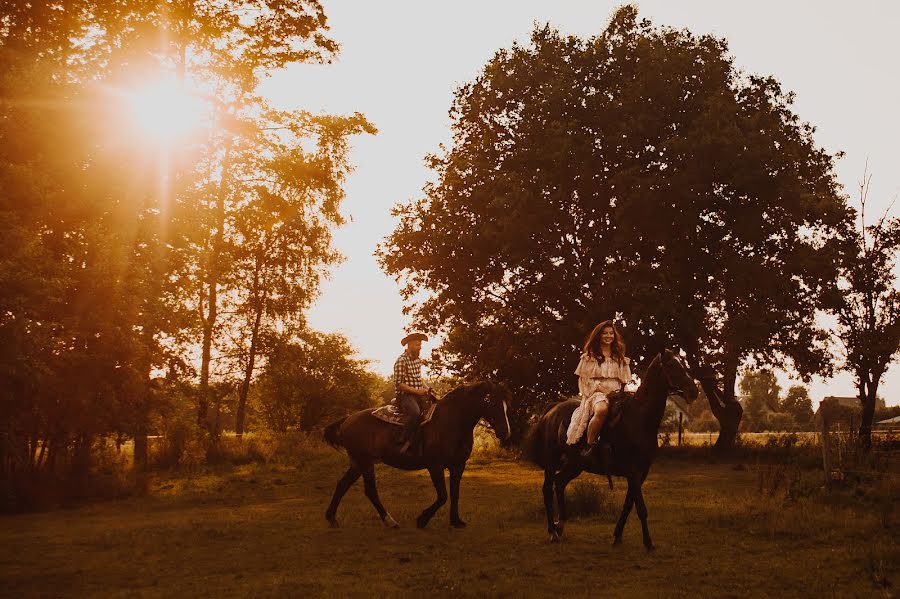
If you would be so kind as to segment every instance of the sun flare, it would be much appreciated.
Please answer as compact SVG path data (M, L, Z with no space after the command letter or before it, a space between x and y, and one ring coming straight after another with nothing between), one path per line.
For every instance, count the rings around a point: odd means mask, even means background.
M132 116L139 127L149 136L163 142L171 142L184 136L202 125L207 107L201 99L186 92L173 81L157 81L137 90L130 97L130 101Z

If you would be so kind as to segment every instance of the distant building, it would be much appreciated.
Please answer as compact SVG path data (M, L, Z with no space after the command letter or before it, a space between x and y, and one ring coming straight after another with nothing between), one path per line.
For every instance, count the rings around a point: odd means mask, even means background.
M748 413L748 404L750 399L750 395L740 395L736 394L735 398L741 406L744 411L744 413ZM761 412L762 416L767 416L772 413L776 413L764 402L762 403Z
M820 403L816 411L817 416L819 414L822 404L828 402L835 402L842 408L843 408L855 411L861 411L861 405L858 397L826 396Z
M900 428L900 415L892 418L886 419L875 423L873 427L877 429L893 429Z

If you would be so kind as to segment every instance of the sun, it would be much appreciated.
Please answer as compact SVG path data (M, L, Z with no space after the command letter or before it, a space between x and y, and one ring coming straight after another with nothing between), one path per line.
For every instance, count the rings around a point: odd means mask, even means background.
M203 125L207 111L207 107L201 98L186 92L173 81L157 81L137 89L128 95L133 120L144 133L162 143L170 143L182 138Z

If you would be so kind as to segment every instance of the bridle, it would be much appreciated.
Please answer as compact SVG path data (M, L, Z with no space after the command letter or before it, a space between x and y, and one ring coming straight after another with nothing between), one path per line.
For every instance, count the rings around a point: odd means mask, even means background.
M660 352L659 356L660 360L660 366L662 369L666 380L667 390L667 395L680 395L684 396L684 390L680 388L680 385L677 385L672 382L671 375L668 368L666 367L665 352ZM685 373L689 373L689 371L682 361L681 358L673 353L669 353L671 360L675 361Z

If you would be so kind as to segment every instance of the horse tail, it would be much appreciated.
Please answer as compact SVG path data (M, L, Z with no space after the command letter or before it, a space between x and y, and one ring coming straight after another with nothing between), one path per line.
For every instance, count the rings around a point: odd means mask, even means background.
M523 456L529 461L543 468L543 437L541 423L539 420L529 432L523 443Z
M345 417L332 423L325 427L323 431L323 436L325 441L334 448L338 449L342 446L340 433L340 429L347 417Z
M544 431L546 427L545 418L548 413L558 403L552 403L546 407L538 420L532 427L525 439L523 443L523 454L526 459L531 462L542 468L546 468L546 445Z

